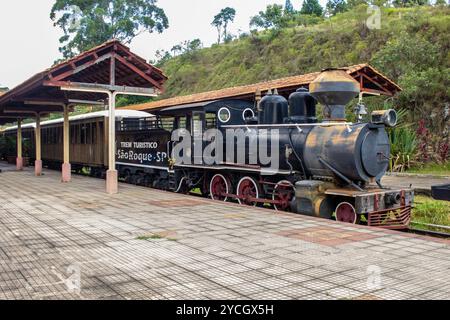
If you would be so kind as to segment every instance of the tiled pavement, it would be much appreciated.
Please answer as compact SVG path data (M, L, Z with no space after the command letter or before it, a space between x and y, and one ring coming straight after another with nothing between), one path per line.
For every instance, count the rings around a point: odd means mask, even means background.
M443 177L435 176L420 175L408 174L393 174L384 176L382 180L382 184L387 187L394 188L412 188L419 194L424 194L431 195L431 187L435 185L439 185L446 184L450 183L450 176L441 176Z
M37 178L29 171L0 173L0 299L275 299L450 299L450 247L448 242L344 224L289 214L277 214L273 211L227 204L127 185L120 185L120 195L109 196L104 193L104 181L74 175L71 184L59 184L59 172L46 171L43 177Z

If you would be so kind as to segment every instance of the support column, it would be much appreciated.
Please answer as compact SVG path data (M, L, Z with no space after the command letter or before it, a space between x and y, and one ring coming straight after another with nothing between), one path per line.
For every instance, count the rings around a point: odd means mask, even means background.
M69 107L68 105L64 105L64 114L63 137L63 144L64 162L62 166L62 182L66 183L71 181L71 176L70 153L70 134L69 111Z
M17 152L16 165L16 169L19 171L23 170L23 165L22 146L22 119L19 118L18 120L17 133L17 142L16 140L17 146Z
M107 171L106 182L106 192L109 194L118 194L118 173L116 169L115 158L116 150L115 123L115 94L110 94L109 101L109 120L108 151L108 162L109 170Z
M37 176L41 176L42 174L42 170L41 149L41 128L40 119L41 121L40 113L37 113L36 118L35 139L36 158L35 163L35 175Z
M109 194L118 194L118 173L116 169L115 159L116 153L116 148L115 125L116 121L115 114L115 102L116 94L111 91L108 96L109 96L109 118L108 153L108 165L109 163L106 179L106 192ZM110 62L110 85L113 86L115 85L115 69L116 65L115 56L112 56Z

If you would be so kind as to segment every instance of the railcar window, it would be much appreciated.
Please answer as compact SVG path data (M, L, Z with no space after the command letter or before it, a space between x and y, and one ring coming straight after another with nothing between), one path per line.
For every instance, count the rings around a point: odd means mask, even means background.
M99 133L101 143L102 143L106 142L104 141L105 137L105 131L103 122L99 122L98 125L98 135Z
M172 131L174 129L174 125L175 119L174 117L163 117L159 120L161 120L161 125L164 130Z
M54 136L54 128L49 128L49 144L54 144L53 138Z
M193 117L192 118L192 133L193 137L197 137L202 136L202 125L203 127L202 115L198 113L194 113Z
M181 117L179 117L178 124L178 129L188 129L187 126L187 117L185 116Z
M75 126L73 125L71 126L70 127L70 138L71 144L75 144L76 140L75 141L76 137L76 133Z
M86 138L87 138L86 134L87 128L86 124L82 124L81 126L80 143L82 144L86 144Z
M76 144L80 144L81 142L81 137L80 139L81 133L81 125L77 124L75 127L76 132L75 133L75 142Z
M229 109L225 107L224 107L220 109L218 113L218 117L220 121L220 122L225 123L229 122L231 118L231 113Z
M86 129L86 144L92 144L92 123L88 123Z
M243 111L243 120L245 121L250 118L253 118L255 115L253 110L249 108L248 108Z
M212 129L216 128L217 120L217 118L216 113L206 113L205 120L206 130L211 129Z
M53 128L52 129L52 143L55 144L57 143L57 128L55 127Z
M97 123L93 123L92 126L92 144L97 144L97 127L98 129Z

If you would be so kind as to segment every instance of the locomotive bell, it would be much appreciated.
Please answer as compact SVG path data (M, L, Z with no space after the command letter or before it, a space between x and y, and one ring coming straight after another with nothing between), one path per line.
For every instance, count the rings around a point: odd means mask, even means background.
M345 70L339 69L329 69L322 72L310 85L310 94L318 101L325 106L324 111L324 121L345 121L345 106L360 93L360 84L352 78Z

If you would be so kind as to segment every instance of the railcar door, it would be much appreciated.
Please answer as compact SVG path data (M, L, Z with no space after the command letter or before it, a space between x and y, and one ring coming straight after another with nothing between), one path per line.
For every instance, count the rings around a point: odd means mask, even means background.
M192 163L196 165L203 165L203 150L204 148L203 137L205 114L204 112L194 111L192 115L192 122L191 126L192 130L191 132L192 150L191 155L192 159Z

